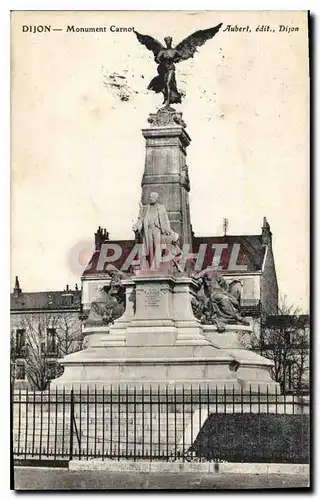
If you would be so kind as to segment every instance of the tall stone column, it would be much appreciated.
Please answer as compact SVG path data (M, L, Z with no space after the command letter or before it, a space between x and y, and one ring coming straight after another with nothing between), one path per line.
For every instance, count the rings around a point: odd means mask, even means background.
M180 244L191 243L192 233L189 204L189 195L190 187L186 162L186 148L190 144L191 139L185 129L186 125L182 119L182 114L171 108L162 108L157 113L149 115L150 128L143 129L142 133L146 141L146 148L145 167L142 182L142 203L147 205L150 192L159 192L159 202L165 206L168 214L172 229L180 235Z

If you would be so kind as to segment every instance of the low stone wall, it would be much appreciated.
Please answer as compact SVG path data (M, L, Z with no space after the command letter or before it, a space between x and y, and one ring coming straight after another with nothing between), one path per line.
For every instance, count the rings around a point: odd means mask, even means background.
M256 463L224 463L210 462L202 463L177 461L171 462L130 461L132 460L120 461L96 459L90 460L73 460L69 462L69 470L106 470L112 472L141 472L150 473L155 472L184 473L197 472L213 474L219 473L254 474L286 474L303 475L308 476L310 467L306 464L282 464L276 463L272 464Z

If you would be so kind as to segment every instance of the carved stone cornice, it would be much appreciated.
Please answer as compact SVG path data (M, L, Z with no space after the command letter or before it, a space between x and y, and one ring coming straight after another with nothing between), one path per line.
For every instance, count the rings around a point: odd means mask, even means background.
M175 126L178 125L186 129L186 124L182 118L182 113L178 112L174 109L170 107L166 107L158 110L157 113L151 113L149 116L148 121L151 125L151 127Z
M150 123L151 127L147 129L143 129L142 133L145 139L147 139L147 146L157 147L159 144L154 139L160 139L168 141L166 145L179 145L170 141L175 138L179 140L180 145L184 148L190 145L191 139L185 129L186 125L182 118L182 113L176 111L172 108L162 108L156 113L152 113L149 115L148 122Z
M169 127L160 127L154 128L142 129L142 133L145 139L151 138L155 138L178 137L185 138L184 143L185 141L188 146L191 141L191 139L187 132L183 128L175 126Z

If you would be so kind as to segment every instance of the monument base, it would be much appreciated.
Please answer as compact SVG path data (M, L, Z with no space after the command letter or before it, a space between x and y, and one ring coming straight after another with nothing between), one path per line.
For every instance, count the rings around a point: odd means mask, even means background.
M138 275L123 283L126 288L126 312L109 327L85 327L85 333L88 337L88 347L84 350L68 355L61 360L64 371L63 375L51 382L51 388L63 387L67 389L83 387L101 388L110 385L137 386L145 385L154 387L172 385L176 387L200 386L207 390L208 385L219 391L248 390L264 392L275 392L278 384L271 380L269 371L273 362L253 352L246 350L242 344L243 337L251 334L251 327L241 325L228 325L224 333L218 333L214 325L203 325L194 317L191 304L191 299L197 288L195 281L187 277Z

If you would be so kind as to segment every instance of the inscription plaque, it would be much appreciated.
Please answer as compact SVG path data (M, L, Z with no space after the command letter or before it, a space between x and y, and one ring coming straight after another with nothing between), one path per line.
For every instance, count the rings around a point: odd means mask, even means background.
M153 309L159 308L160 306L160 290L155 288L153 289L149 289L145 291L145 307Z

